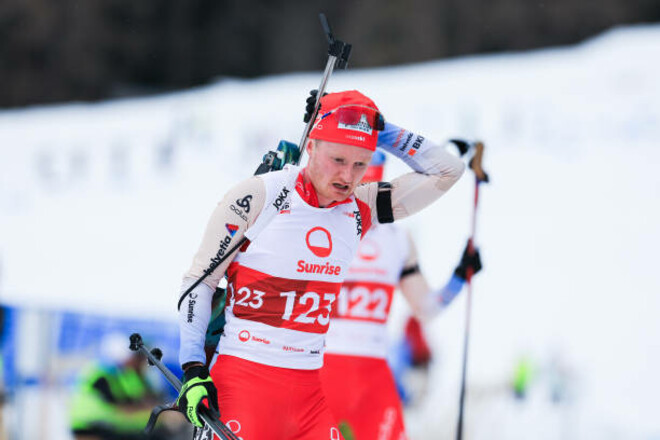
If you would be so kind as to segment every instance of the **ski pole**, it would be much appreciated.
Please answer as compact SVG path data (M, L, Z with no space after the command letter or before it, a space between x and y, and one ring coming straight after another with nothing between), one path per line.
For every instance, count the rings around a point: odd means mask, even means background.
M152 351L148 350L144 344L140 334L135 333L130 336L130 350L142 353L148 360L149 364L157 367L165 377L170 384L179 392L182 386L181 382L161 361L162 351L155 347ZM225 425L214 417L208 408L203 407L199 409L199 416L209 428L222 440L239 440L237 436ZM174 408L161 405L154 410L155 417L165 410L175 409ZM152 427L155 422L153 414L146 428Z
M472 289L472 285L471 281L473 274L473 267L468 267L466 271L467 295L466 302L464 338L461 382L459 408L458 423L456 435L456 440L462 440L463 436L463 431L464 409L466 389L466 379L468 355L470 324ZM475 182L474 201L472 213L471 230L471 234L468 243L468 254L472 257L475 253L475 240L477 220L477 213L479 197L479 185L489 181L489 177L483 169L482 164L484 145L482 142L478 141L473 145L475 152L469 163L469 166L475 174Z
M320 97L322 97L330 76L335 68L346 69L352 46L334 38L328 21L325 15L321 12L320 19L329 44L328 52L329 56L323 76L318 91L313 114L307 123L301 140L299 146L300 153L295 161L295 165L300 164L304 151L304 147L319 109L320 103ZM245 243L248 239L244 236L240 241L224 254L224 256L212 263L205 271L203 275L199 278L180 296L177 307L179 310L183 301L190 293L196 287L208 276L223 262ZM270 161L271 163L264 163L266 169L273 162L276 153L271 151L272 155L268 158L264 158L265 162ZM255 174L261 174L263 171L261 165Z
M297 160L296 165L300 163L309 134L314 123L320 106L320 99L324 93L329 79L335 68L344 69L347 67L352 45L339 40L335 39L325 14L321 13L319 17L329 45L328 50L328 58L323 76L319 87L313 112L304 129L302 137L299 144L300 155Z

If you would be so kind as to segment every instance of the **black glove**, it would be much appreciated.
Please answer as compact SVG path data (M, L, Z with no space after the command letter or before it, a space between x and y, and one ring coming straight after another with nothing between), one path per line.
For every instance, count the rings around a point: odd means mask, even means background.
M460 156L463 156L469 151L471 144L470 142L460 139L450 139L449 142L451 142L456 146L459 151Z
M309 122L314 113L315 106L318 93L318 90L314 89L310 91L310 96L306 100L306 111L303 120L306 124ZM323 96L327 96L327 93L324 93ZM320 104L319 106L319 112L320 110Z
M187 420L195 426L202 428L204 424L198 415L198 406L202 404L202 400L206 399L209 408L215 417L219 418L219 410L217 392L216 388L209 375L208 367L201 365L197 365L187 368L184 374L182 387L176 403L179 407L179 411L183 413Z
M468 243L465 248L460 261L459 265L455 268L454 274L461 279L465 280L467 276L466 274L468 268L472 268L472 276L479 272L482 268L482 263L480 257L479 250L475 247L473 255L469 255L468 251L469 243Z

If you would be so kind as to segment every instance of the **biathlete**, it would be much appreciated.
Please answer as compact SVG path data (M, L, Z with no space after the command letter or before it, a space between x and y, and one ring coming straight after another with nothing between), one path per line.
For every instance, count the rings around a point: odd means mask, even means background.
M461 160L423 137L385 122L374 102L356 90L329 94L321 98L321 109L313 125L306 148L309 158L305 168L289 165L281 170L249 178L229 190L212 214L193 262L183 280L179 311L181 345L179 357L184 373L184 382L178 400L179 407L193 424L202 426L196 409L204 399L211 408L219 409L222 421L244 440L341 439L340 434L323 392L319 372L323 362L325 336L342 285L362 237L374 224L389 223L416 213L446 193L462 175L465 166ZM218 347L218 356L209 375L204 347L213 294L223 276L227 277L226 323ZM404 160L413 170L387 183L374 183L358 186L377 147ZM209 266L218 261L245 236L250 239L238 252L217 266ZM183 295L207 271L212 272L191 291Z
M479 253L469 257L466 250L448 283L444 288L433 291L420 270L415 246L409 234L396 224L374 224L359 245L357 254L348 271L334 310L326 340L326 351L321 376L327 400L346 440L403 440L407 438L401 401L393 375L386 359L389 347L386 326L395 290L399 287L415 316L424 323L437 315L461 292L469 265L475 274L482 268ZM385 155L377 151L363 180L367 182L377 182L382 180ZM428 358L430 353L409 353L415 359ZM419 344L414 344L412 350L419 351Z

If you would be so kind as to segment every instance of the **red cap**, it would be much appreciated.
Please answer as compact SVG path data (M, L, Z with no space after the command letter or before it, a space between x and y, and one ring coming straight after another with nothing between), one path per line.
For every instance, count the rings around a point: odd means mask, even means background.
M318 139L365 148L371 151L375 151L378 138L377 121L380 116L379 110L373 101L356 90L328 94L320 99L321 107L309 136L310 139Z

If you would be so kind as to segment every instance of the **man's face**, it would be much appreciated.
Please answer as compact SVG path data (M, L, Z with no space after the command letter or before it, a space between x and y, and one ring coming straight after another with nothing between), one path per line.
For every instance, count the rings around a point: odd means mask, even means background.
M307 175L317 193L320 206L326 206L334 201L342 201L351 195L366 171L373 153L365 148L319 140L315 140L309 143L307 147L309 158L307 169Z

